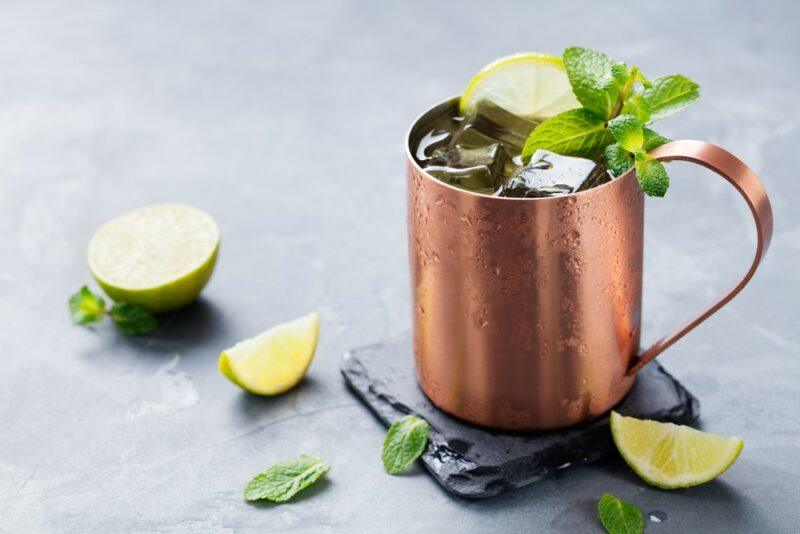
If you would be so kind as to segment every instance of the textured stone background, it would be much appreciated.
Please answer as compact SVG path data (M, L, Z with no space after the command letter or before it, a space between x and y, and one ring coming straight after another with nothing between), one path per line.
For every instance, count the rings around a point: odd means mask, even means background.
M4 355L0 384L0 532L460 532L600 532L593 504L605 490L668 515L666 523L648 524L648 532L792 532L800 528L800 450L797 420L800 387L798 315L800 216L791 206L799 192L798 9L793 2L694 2L321 2L313 6L296 2L2 2L0 8L0 309ZM449 496L419 468L402 477L384 475L378 456L384 429L346 390L337 368L344 351L400 334L410 328L406 262L403 136L411 120L427 106L461 90L471 73L498 56L525 49L557 52L569 44L585 44L642 67L650 75L682 72L702 83L703 101L659 128L666 136L708 139L732 150L759 172L773 200L776 222L773 247L756 279L735 301L665 354L662 362L701 399L704 429L743 437L747 444L740 460L720 481L687 491L666 492L648 488L617 459L575 469L500 498L474 503ZM65 308L68 295L90 279L83 260L86 243L98 224L126 210L158 201L181 201L204 208L218 220L224 240L217 272L199 304L165 319L153 336L125 340L106 325L94 332L70 326ZM669 168L674 181L667 199L647 201L645 339L654 339L697 310L734 282L750 261L754 233L746 206L720 178L678 162ZM303 386L278 399L262 399L242 394L215 371L218 352L239 339L314 308L324 319L317 357ZM253 507L240 498L245 482L268 464L301 452L315 453L333 463L330 481L290 505Z

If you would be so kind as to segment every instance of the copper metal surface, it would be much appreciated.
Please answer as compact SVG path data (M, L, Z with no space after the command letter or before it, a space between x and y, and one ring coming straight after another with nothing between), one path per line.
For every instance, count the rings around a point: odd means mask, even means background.
M413 299L414 347L419 383L430 399L444 411L477 424L503 429L524 430L557 428L588 420L609 410L630 390L637 370L732 298L751 277L768 244L772 225L768 199L754 174L738 160L718 147L697 141L677 141L661 147L656 155L662 160L683 159L700 163L728 178L746 198L756 216L759 238L756 259L743 281L707 311L674 334L666 337L639 356L643 239L643 195L632 171L600 187L563 197L532 199L498 198L468 192L440 182L423 171L412 157L411 146L427 119L453 103L451 99L417 119L407 137L409 250Z

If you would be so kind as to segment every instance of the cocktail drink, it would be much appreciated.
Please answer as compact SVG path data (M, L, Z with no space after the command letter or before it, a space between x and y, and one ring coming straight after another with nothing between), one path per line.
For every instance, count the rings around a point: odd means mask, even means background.
M582 191L609 182L614 176L601 164L588 159L565 156L543 149L536 150L526 166L521 155L526 140L541 121L534 118L520 117L489 101L480 101L467 117L460 115L456 105L443 108L440 115L432 117L429 129L419 141L414 154L417 161L427 173L448 184L473 192L503 197L530 198L557 196Z
M477 424L512 430L552 429L578 423L604 414L625 396L641 368L727 302L749 281L767 248L772 230L771 206L757 177L737 158L717 146L699 141L670 141L652 130L649 123L672 115L699 97L698 85L676 74L648 80L640 71L591 50L570 47L561 59L541 54L521 54L496 61L475 76L463 94L440 103L422 114L413 124L407 137L409 250L413 299L414 350L419 383L430 399L444 411ZM646 349L640 350L643 248L644 196L664 196L670 183L662 161L683 160L701 164L727 179L743 195L755 218L758 238L754 262L739 284L700 315Z

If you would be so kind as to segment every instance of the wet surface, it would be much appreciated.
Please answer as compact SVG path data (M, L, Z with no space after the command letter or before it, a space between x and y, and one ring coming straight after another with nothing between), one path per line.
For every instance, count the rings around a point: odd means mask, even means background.
M660 511L652 511L647 514L647 518L650 522L655 523L661 523L667 520L667 513Z

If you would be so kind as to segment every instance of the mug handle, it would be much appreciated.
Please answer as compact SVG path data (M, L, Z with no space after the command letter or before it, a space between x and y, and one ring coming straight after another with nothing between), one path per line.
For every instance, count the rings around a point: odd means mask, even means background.
M769 246L773 229L773 216L771 206L765 190L755 173L736 157L720 147L707 142L694 140L682 140L667 143L650 152L652 156L661 161L667 162L675 160L688 161L710 169L730 182L745 199L755 219L757 238L755 257L749 269L740 282L724 295L705 311L678 330L658 340L632 361L626 375L633 376L653 359L718 310L738 294L753 276Z

